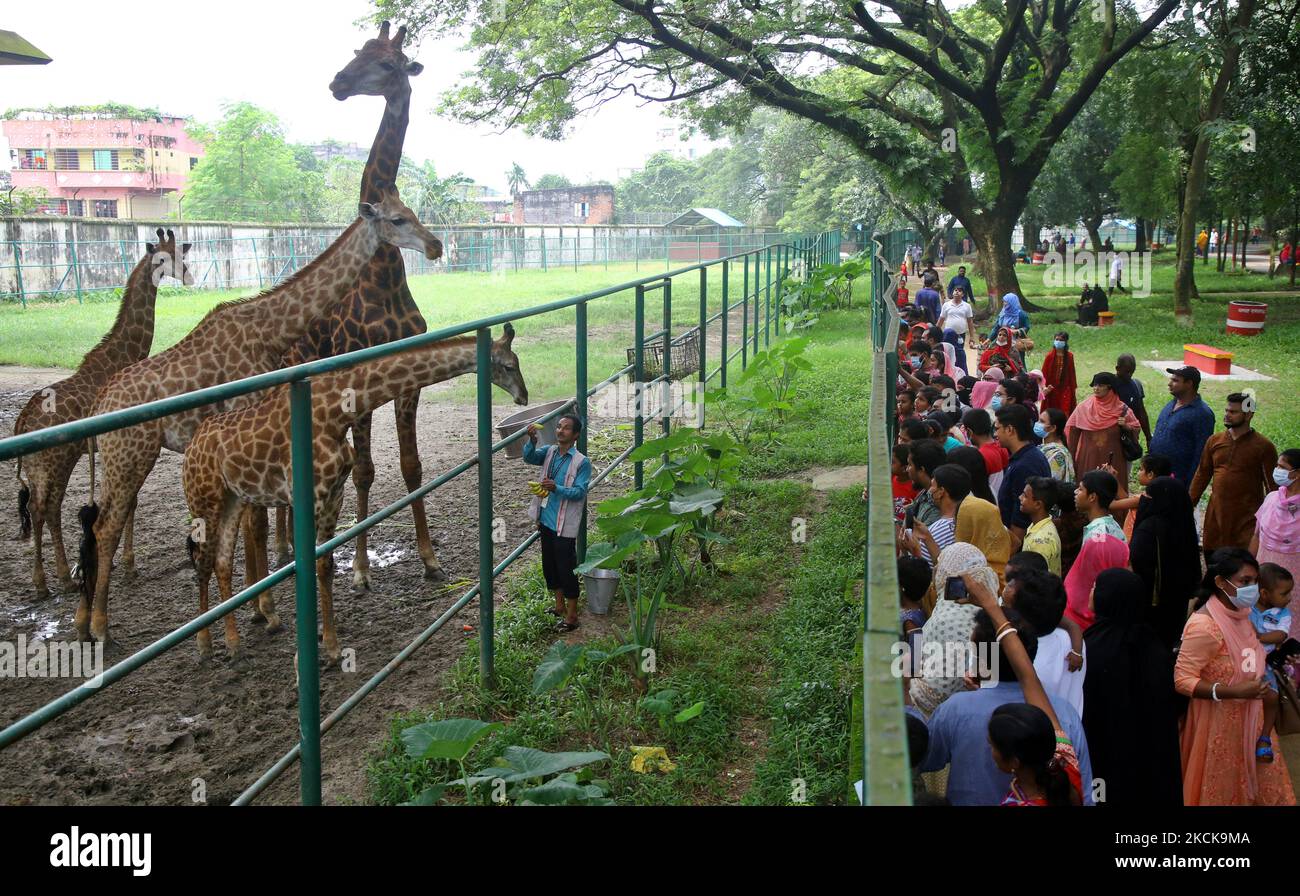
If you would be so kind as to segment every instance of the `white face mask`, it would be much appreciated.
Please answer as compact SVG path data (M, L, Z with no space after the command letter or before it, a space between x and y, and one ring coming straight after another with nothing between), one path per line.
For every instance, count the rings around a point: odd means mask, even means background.
M1274 468L1273 473L1273 480L1278 487L1284 489L1291 485L1291 476L1293 472L1279 466Z
M1258 584L1249 584L1251 585L1234 586L1236 589L1234 593L1228 596L1230 601L1236 608L1243 609L1255 606L1259 599L1259 588Z

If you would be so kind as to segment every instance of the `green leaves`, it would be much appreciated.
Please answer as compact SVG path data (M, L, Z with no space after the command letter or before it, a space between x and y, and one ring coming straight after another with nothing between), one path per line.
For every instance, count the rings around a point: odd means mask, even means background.
M499 778L508 784L547 776L609 759L609 754L600 751L551 753L533 748L521 746L508 746L498 760L501 764L483 770L472 776L472 782L493 780Z
M532 694L541 695L563 684L582 660L586 647L581 644L568 644L563 641L555 641L533 674Z
M642 698L638 705L644 710L658 717L660 726L666 730L669 726L670 715L674 724L682 724L690 721L703 714L707 701L700 701L673 713L679 696L679 691L670 688L661 690Z
M403 730L401 734L408 756L417 759L438 759L463 761L479 740L502 727L499 723L490 723L469 719L448 719L419 724Z

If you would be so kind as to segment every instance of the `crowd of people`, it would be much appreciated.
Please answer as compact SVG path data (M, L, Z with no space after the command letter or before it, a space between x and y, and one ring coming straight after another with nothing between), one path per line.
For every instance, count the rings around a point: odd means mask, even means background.
M1250 394L1228 395L1219 432L1214 412L1200 396L1201 372L1193 367L1169 368L1168 399L1151 423L1132 355L1119 356L1113 369L1093 372L1081 397L1069 332L1056 332L1038 369L1030 369L1030 322L1017 296L1009 293L985 337L980 338L964 268L943 288L936 273L927 271L915 302L901 310L907 325L898 342L897 441L893 450L893 492L900 589L900 634L906 649L908 732L917 802L962 805L1295 804L1295 797L1277 737L1281 709L1294 701L1300 617L1286 610L1300 565L1300 447L1281 451L1251 426L1257 409ZM1195 506L1208 490L1203 528L1198 526Z

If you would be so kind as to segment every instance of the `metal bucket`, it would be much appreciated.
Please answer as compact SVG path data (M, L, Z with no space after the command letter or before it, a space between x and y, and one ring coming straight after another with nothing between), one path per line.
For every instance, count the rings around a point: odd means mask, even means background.
M620 574L617 570L595 569L584 575L586 590L587 608L589 612L595 615L607 615L613 598L618 589Z
M533 422L565 405L571 404L573 399L563 399L532 407L518 413L514 414L497 424L498 435L503 439L526 427ZM539 436L540 443L554 444L556 440L556 418L545 423ZM505 448L506 457L518 459L522 457L525 438L512 443Z

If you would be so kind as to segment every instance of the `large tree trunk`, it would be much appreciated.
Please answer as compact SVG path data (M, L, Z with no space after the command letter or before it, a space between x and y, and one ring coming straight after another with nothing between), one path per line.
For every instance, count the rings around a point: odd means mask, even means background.
M1090 251L1096 254L1102 252L1102 241L1100 237L1099 229L1103 219L1099 216L1095 218L1084 219L1083 222L1088 234Z
M1174 284L1175 316L1180 323L1190 324L1192 318L1191 299L1194 286L1192 264L1195 235L1195 213L1204 187L1210 138L1203 127L1198 133L1189 168L1178 236L1179 246L1179 258ZM1216 120L1221 114L1229 87L1236 74L1242 46L1237 38L1228 35L1222 63L1215 80L1202 121L1207 122ZM1241 0L1237 12L1234 30L1239 34L1246 34L1255 6L1255 0Z
M977 222L966 225L977 247L979 268L984 274L988 288L988 299L984 310L976 315L980 320L999 314L1001 307L1001 297L1010 291L1021 296L1021 306L1027 311L1044 311L1048 310L1026 300L1020 286L1014 262L1012 247L1012 226L1010 221L987 217Z
M1139 253L1147 251L1147 232L1146 219L1138 216L1135 220L1135 251Z

